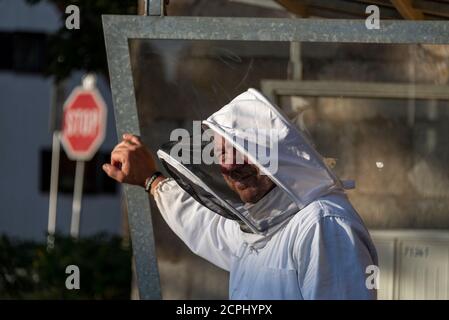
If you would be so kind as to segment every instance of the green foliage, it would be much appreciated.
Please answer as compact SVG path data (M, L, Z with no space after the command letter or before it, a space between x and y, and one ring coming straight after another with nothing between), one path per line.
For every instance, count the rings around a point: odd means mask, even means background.
M59 10L61 17L61 27L57 33L50 35L48 41L47 51L48 61L46 71L46 75L54 75L58 81L69 76L72 71L79 70L86 70L89 72L103 73L106 77L108 76L106 54L105 48L101 15L106 14L130 14L135 15L137 11L137 0L26 0L30 4L34 4L45 1L54 4ZM70 5L77 5L80 10L80 30L70 30L65 27L65 20L68 16L65 12L65 8Z
M75 241L68 237L56 236L54 248L47 251L46 244L39 244L31 242L23 242L11 241L5 236L0 237L0 299L129 299L131 287L131 252L129 247L123 245L123 239L102 235L96 236ZM68 275L64 272L68 265L75 265L79 267L80 273L80 290L66 290L65 282Z

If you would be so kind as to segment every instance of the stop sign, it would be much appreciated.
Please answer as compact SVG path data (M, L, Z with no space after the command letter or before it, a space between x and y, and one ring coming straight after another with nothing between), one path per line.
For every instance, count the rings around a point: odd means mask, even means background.
M93 89L85 89L82 87L76 87L65 102L64 106L61 141L66 152L69 158L73 160L84 161L90 160L96 152L104 139L105 133L107 109L103 99L97 90Z

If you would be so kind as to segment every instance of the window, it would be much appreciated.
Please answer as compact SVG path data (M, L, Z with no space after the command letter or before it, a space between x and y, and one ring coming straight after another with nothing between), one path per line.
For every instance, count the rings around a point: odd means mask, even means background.
M46 59L47 35L43 33L21 32L0 32L0 41L2 48L0 51L0 70L6 70L29 73L42 73L46 64Z
M86 162L85 166L83 190L84 194L96 195L101 194L115 194L117 191L117 186L114 180L113 180L106 175L101 168L102 164L110 161L110 153L104 152L98 152L91 161ZM75 173L76 162L68 159L64 151L61 151L60 158L58 192L72 194L73 192ZM40 155L41 163L40 192L49 192L50 187L51 167L51 149L42 149Z

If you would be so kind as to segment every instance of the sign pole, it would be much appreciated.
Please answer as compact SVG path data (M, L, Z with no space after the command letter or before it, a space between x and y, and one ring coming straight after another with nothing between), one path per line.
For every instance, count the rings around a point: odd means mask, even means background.
M61 143L64 148L69 159L76 161L76 168L74 186L70 235L75 239L79 238L80 230L80 223L82 204L82 199L84 180L85 162L91 160L104 140L106 127L107 108L102 97L96 88L96 77L92 74L87 74L82 81L82 86L76 87L67 99L64 105L61 138Z
M70 233L73 238L78 239L79 235L80 223L81 210L82 196L83 189L84 175L85 161L77 161L76 164L75 180L74 185L74 191L72 207L72 211L71 226Z
M52 91L52 98L50 112L49 127L52 134L52 144L51 167L50 181L49 200L48 218L47 237L47 250L50 250L54 248L54 235L56 231L57 209L58 186L59 178L60 154L61 140L60 142L61 130L62 107L64 103L66 82L54 80Z
M50 249L54 247L54 235L56 228L56 212L57 206L58 184L59 171L60 153L60 148L59 131L53 131L52 151L51 170L50 188L49 207L48 224L47 247Z

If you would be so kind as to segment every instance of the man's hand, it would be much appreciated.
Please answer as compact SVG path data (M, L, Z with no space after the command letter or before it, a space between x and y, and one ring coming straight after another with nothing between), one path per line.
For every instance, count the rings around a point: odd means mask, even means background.
M131 134L124 134L123 139L113 150L111 154L111 164L104 164L102 168L108 176L121 183L125 183L145 187L145 180L152 175L153 175L156 170L156 165L153 157L150 151L141 141L139 137Z

